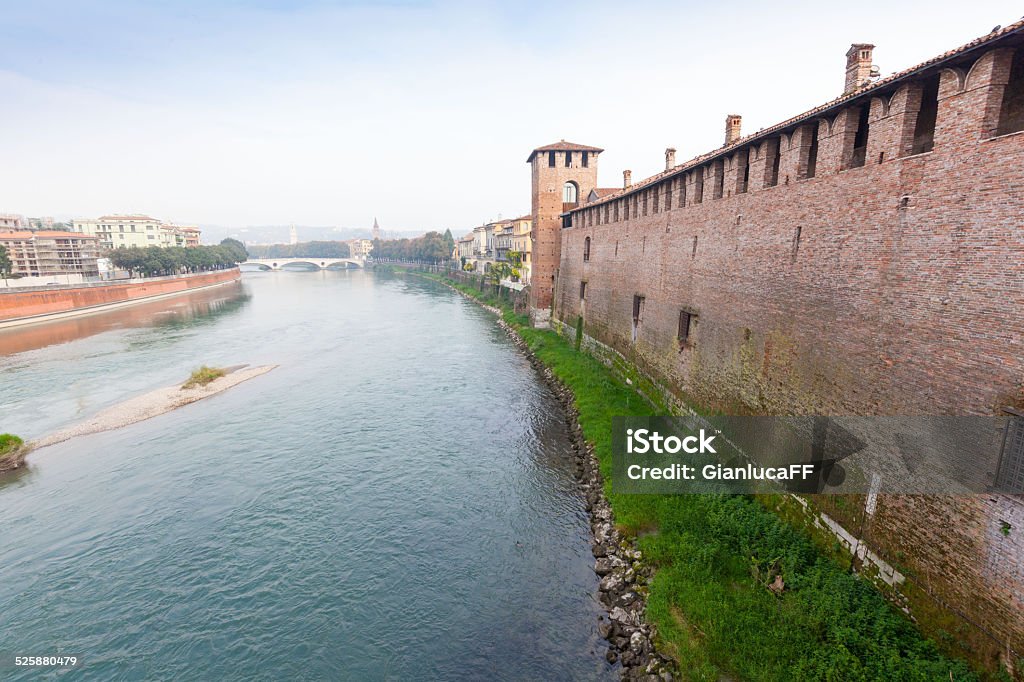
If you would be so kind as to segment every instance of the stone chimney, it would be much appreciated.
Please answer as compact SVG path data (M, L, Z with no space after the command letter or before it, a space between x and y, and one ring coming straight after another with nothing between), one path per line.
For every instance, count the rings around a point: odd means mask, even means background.
M726 146L733 143L741 137L741 124L742 116L733 114L727 116L726 120L725 141Z
M628 188L632 185L631 178L631 170L623 170L623 187Z
M856 90L868 81L871 75L872 67L872 51L875 46L871 44L855 43L850 48L846 54L847 60L844 90L844 95Z
M665 149L665 169L669 170L676 165L675 161L675 157L676 149L670 147Z

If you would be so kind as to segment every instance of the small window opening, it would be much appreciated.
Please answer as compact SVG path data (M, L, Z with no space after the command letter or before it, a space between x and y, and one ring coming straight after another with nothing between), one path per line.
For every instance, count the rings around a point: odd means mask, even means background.
M661 190L660 186L655 186L652 190L653 213L658 214L660 211L660 196Z
M792 246L792 258L795 259L798 253L799 249L802 231L802 226L797 226L794 234Z
M681 310L679 314L677 336L678 343L683 346L689 345L692 329L696 315L686 310Z
M698 204L702 203L703 195L704 173L703 168L698 168L693 172L694 184L694 199L693 203Z
M548 167L556 167L556 155L554 151L548 151Z
M648 206L649 190L645 190L642 194L643 194L642 207L642 215L647 217L648 213Z
M584 262L588 262L590 259L591 239L589 236L584 239L584 249L583 258Z
M916 118L912 150L912 154L918 154L930 151L934 148L934 136L937 117L939 78L937 74L923 82L921 105Z
M691 259L695 258L697 250L698 240L697 234L693 236Z
M564 157L564 166L568 168L571 167L572 161L572 153L567 151Z
M583 151L581 154L581 166L585 168L589 166L589 152Z
M720 159L714 163L713 168L714 179L713 190L713 199L719 199L723 197L724 183L724 161Z
M587 283L586 281L581 281L580 285L579 296L581 302L585 300Z
M670 180L666 183L665 194L665 210L669 212L672 208L673 194L673 186L674 180Z
M645 296L634 295L633 300L632 333L632 338L633 342L637 342L638 332L642 319L645 300Z

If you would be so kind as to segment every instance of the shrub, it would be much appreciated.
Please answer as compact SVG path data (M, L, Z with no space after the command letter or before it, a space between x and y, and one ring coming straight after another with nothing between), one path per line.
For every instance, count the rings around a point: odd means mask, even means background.
M216 379L225 376L225 371L220 368L213 368L204 365L198 369L194 370L187 381L182 384L182 389L188 389L207 385Z
M4 433L0 435L0 457L11 453L19 449L23 444L23 440L14 434Z

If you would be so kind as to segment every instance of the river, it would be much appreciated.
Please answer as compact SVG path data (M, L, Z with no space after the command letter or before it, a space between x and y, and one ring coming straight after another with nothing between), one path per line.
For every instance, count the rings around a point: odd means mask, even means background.
M182 381L198 365L277 364L276 370L207 400L120 430L79 438L32 453L25 469L0 479L0 655L78 654L84 662L71 679L398 679L614 679L596 629L599 613L584 501L573 485L567 436L558 402L487 312L434 282L363 271L246 273L239 284L94 316L0 333L0 430L35 438L145 391ZM6 669L0 679L38 679L39 671Z

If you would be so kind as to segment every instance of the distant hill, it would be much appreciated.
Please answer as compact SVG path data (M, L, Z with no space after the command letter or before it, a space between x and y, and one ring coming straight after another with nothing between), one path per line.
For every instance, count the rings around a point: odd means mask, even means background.
M291 225L278 225L235 227L228 227L213 225L201 225L203 243L219 243L223 238L231 237L246 243L256 244L289 243ZM359 238L372 239L372 232L371 228L357 228L295 225L298 240L302 242L317 241L341 241ZM390 230L382 229L382 237L387 238L413 237L422 235L426 230Z

